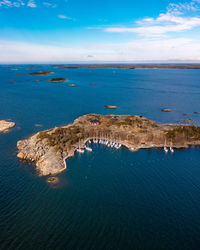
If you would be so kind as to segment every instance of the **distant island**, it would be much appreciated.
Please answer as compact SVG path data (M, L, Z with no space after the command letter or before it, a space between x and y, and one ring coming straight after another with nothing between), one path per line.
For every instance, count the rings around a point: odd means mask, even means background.
M6 120L0 120L0 133L6 133L7 132L16 125L14 122L4 121Z
M72 87L77 87L79 85L73 84L65 84L65 86Z
M117 109L117 106L113 105L107 105L105 106L104 107L104 108L109 109Z
M117 64L112 63L114 64L75 64L55 65L51 65L57 68L64 69L64 68L69 69L87 68L91 69L100 68L105 68L110 69L108 68L124 69L128 69L132 70L137 69L200 69L200 64L191 63L185 64L187 63L152 63L134 64Z
M35 72L29 73L29 75L36 76L47 76L51 74L52 74L56 73L52 71L38 71L40 72Z
M55 83L67 81L69 79L65 78L54 78L46 80L49 82L55 82Z
M136 151L140 149L155 148L163 148L167 151L166 147L175 148L186 148L191 145L200 145L200 127L190 125L172 124L158 124L155 122L141 116L117 115L108 115L88 114L78 118L71 124L61 127L57 127L44 131L39 132L24 140L18 141L17 145L18 151L18 158L24 160L33 162L36 166L39 175L42 176L55 175L64 171L67 167L65 162L68 158L73 156L76 151L80 152L85 147L87 142L92 140L97 141L99 140L104 143L107 142L118 145L117 148L122 145L132 151Z
M160 110L163 112L171 112L173 110L171 109L165 108Z

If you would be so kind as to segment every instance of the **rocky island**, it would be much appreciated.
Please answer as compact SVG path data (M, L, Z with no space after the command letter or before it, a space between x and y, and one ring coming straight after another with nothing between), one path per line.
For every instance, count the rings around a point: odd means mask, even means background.
M4 120L0 120L0 133L6 133L7 132L16 125L14 122L9 122Z
M163 112L171 112L173 110L171 109L165 108L160 110Z
M65 84L65 86L72 87L77 87L77 85L75 84Z
M24 160L33 162L36 166L39 176L57 175L66 169L66 161L69 157L73 157L77 149L84 148L86 143L88 140L97 139L113 141L119 143L132 151L136 151L143 148L160 148L165 146L177 148L186 148L191 145L200 145L200 127L190 125L170 124L158 124L157 123L141 116L117 115L106 115L88 114L78 118L71 124L65 126L53 128L45 131L39 132L24 140L18 141L17 145L18 151L18 158Z
M48 79L47 82L52 82L56 83L63 82L67 81L69 79L63 78L51 78L53 79Z
M51 65L53 66L60 69L77 69L81 68L96 69L102 68L109 69L132 69L130 70L139 69L200 69L200 64L198 63L150 63L136 64L138 63L133 64L129 64L125 63L121 64L117 63L113 64L106 63L108 64L73 64L55 65Z
M105 106L104 107L104 108L109 109L117 109L117 106L113 105L107 105Z
M38 71L40 72L35 72L29 73L29 75L36 76L47 76L51 74L55 74L54 73L53 71Z

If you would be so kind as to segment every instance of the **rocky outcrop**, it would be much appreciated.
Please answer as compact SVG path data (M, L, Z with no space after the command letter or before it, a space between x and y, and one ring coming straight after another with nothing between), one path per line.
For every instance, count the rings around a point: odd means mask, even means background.
M0 133L6 133L7 132L16 125L14 122L9 122L4 120L0 120Z
M49 82L53 82L57 83L60 82L64 82L68 80L69 79L63 78L54 78L46 80Z
M17 146L19 152L17 156L21 159L29 161L35 162L37 170L40 176L53 175L59 173L66 169L66 167L61 156L58 151L57 153L54 148L49 146L47 140L39 140L38 137L39 133L38 133L28 139L22 141L18 141Z
M57 174L63 171L67 168L65 162L69 157L73 157L76 150L79 146L84 147L87 140L96 138L100 138L105 140L116 141L132 151L138 150L142 148L154 148L166 146L172 146L176 148L187 147L191 145L200 145L200 127L190 125L170 124L158 124L141 116L115 115L105 115L90 114L79 117L73 123L62 127L58 127L37 133L29 138L18 142L17 144L18 152L18 158L24 160L34 162L39 175L44 176ZM99 120L99 125L95 126L91 125L91 120Z
M104 108L109 109L117 109L117 106L113 105L107 105L105 106L104 107Z
M173 109L168 109L164 108L166 109L161 109L162 112L171 112L172 110Z
M77 87L77 85L75 84L65 84L65 86L72 87Z
M29 73L29 75L38 76L47 76L51 74L52 74L56 73L52 71L38 71L40 72L35 72Z

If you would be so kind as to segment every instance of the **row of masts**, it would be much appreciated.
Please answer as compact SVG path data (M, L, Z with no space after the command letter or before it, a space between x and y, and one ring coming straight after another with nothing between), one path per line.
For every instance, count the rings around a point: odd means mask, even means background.
M165 154L166 152L167 154L170 149L171 154L172 153L174 153L174 151L173 147L170 146L169 149L165 146L164 147Z
M172 146L168 147L170 148L168 149L166 145L166 141L165 139L164 149L165 153L169 153L167 152L170 150L171 153L174 153L174 150Z
M88 143L92 143L99 144L97 143L113 148L120 149L122 145L120 145L122 144L114 141L110 141L105 139L92 139L94 140L89 140Z

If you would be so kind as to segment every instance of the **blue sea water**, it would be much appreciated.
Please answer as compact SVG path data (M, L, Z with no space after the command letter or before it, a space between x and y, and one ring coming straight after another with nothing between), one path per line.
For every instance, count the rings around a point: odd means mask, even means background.
M18 140L23 139L38 131L69 123L79 116L88 113L94 113L107 114L111 112L117 114L138 114L161 123L170 122L180 122L191 117L198 126L200 122L200 115L193 113L200 110L200 70L159 69L57 69L52 66L45 66L41 69L26 70L29 66L25 65L17 71L8 66L0 66L0 119L10 119L16 122L16 127L9 133L0 135L0 249L200 249L200 148L176 150L174 154L164 154L162 150L141 150L135 153L129 152L124 148L117 150L98 145L93 145L93 152L75 156L67 161L68 170L59 175L59 183L56 185L46 184L46 177L38 177L33 165L19 161L16 157L16 145ZM51 77L62 77L69 78L69 83L77 84L77 87L68 87L63 83L48 83L49 76L31 76L27 73L41 70L52 70L56 73ZM112 111L104 109L104 105L117 105L118 109ZM161 108L170 108L174 110L169 113L162 113ZM42 127L34 126L42 123Z

